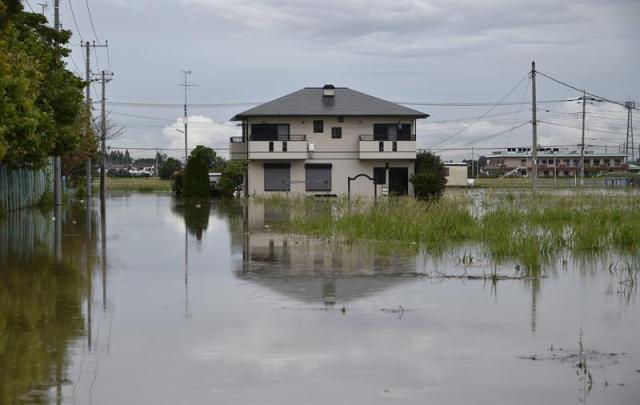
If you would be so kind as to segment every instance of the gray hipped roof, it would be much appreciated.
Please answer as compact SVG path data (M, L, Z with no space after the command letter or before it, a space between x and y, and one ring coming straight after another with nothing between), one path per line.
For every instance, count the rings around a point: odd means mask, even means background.
M400 116L420 118L428 118L428 114L344 87L336 87L334 96L323 96L323 87L309 87L297 91L247 110L234 116L231 120L240 120L247 117L264 116Z

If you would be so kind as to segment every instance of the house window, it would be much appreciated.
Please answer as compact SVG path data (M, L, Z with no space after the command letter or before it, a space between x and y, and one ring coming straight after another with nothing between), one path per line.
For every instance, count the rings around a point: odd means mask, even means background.
M288 147L287 142L288 141L283 141L282 144L282 150L283 152L287 152Z
M604 161L604 165L605 165L609 166L610 164L610 159L605 159Z
M306 191L331 191L331 172L332 164L305 164L306 172Z
M614 160L615 166L619 166L621 165L621 161L620 159L616 159Z
M385 142L381 141L379 143L379 152L384 152L384 143Z
M374 124L374 140L411 140L411 124Z
M290 191L290 164L275 164L264 164L264 191Z
M595 166L599 166L600 164L600 160L598 159L594 159L593 164Z
M314 120L313 123L313 132L316 133L323 133L324 131L324 121L322 120Z
M570 160L568 159L564 159L563 162L563 164L569 166L570 164Z
M264 141L287 140L289 139L289 124L251 124L251 139L255 141Z
M332 138L337 139L342 138L342 128L340 127L333 127L332 130Z
M450 175L450 169L449 167L445 167L444 169L445 175L445 177L449 177Z
M386 168L384 167L374 167L373 170L374 184L378 185L379 184L386 184Z
M578 160L576 159L574 159L573 162L573 166L575 167L579 166Z

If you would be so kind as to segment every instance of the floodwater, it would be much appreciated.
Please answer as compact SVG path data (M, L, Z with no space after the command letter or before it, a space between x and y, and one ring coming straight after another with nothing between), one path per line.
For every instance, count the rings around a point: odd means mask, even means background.
M10 213L0 227L0 403L141 404L357 404L423 403L442 404L535 404L547 403L640 404L640 303L636 290L622 283L623 275L608 270L611 263L622 263L622 259L605 253L595 258L561 258L539 279L492 281L442 277L446 275L484 274L494 267L473 247L433 256L418 247L342 244L270 233L269 222L282 214L263 206L244 208L227 204L182 204L163 194L122 194L109 197L104 211L97 200L89 210L80 204L57 214L30 210ZM500 274L517 274L513 263L501 263L496 268ZM587 368L577 367L580 357L587 360Z

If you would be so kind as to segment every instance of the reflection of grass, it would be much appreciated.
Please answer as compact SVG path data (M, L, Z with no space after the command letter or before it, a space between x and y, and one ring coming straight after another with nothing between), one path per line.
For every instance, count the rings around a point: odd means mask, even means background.
M108 191L119 190L123 190L143 192L157 192L155 191L167 192L171 192L171 181L159 179L139 177L140 178L121 178L107 177L106 187ZM99 188L99 184L96 180L93 185L94 192L98 192Z
M566 251L582 254L595 254L610 249L629 254L640 251L640 238L633 236L640 227L640 198L632 194L610 195L595 195L577 194L564 196L549 194L511 193L501 196L490 194L479 203L464 195L447 196L435 202L418 201L412 198L394 198L380 201L377 205L366 199L321 201L302 197L261 200L291 212L288 218L279 222L275 227L283 231L351 241L370 240L389 242L414 242L431 250L440 251L458 247L465 243L477 243L496 261L515 259L529 271L536 271ZM483 214L474 216L472 208L480 207Z

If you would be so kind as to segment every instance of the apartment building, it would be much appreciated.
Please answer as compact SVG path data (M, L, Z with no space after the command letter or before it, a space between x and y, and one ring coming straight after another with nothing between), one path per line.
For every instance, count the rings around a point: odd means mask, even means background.
M413 187L408 180L414 171L414 163L416 156L416 121L430 115L344 87L326 85L322 87L308 87L235 115L231 120L241 122L243 136L230 138L230 158L246 160L248 165L244 189L251 195L261 195L273 193L286 193L320 195L337 195L346 194L371 196L385 192L398 195L413 194Z
M557 148L539 148L537 155L539 176L544 177L572 177L576 175L580 175L581 155L580 151L561 150ZM487 157L487 165L486 170L490 173L503 175L507 174L528 175L533 167L530 147L514 147L501 151L495 151ZM584 160L584 168L586 176L608 173L624 173L628 171L627 154L619 152L607 152L585 151Z

